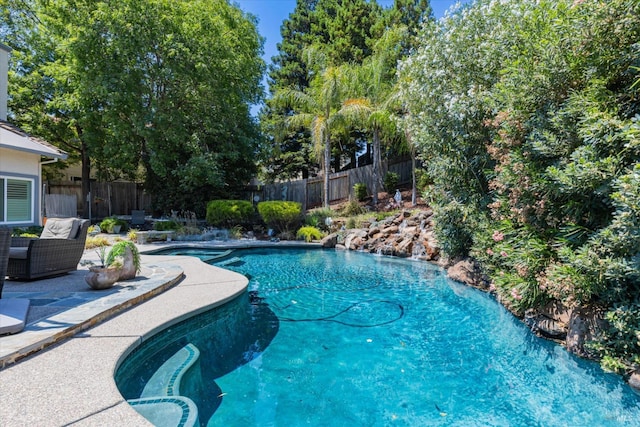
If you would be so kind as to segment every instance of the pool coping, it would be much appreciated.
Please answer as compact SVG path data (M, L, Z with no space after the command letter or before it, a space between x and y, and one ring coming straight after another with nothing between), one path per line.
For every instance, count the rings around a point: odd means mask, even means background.
M142 258L144 266L170 268L174 273L179 270L184 273L177 284L166 287L160 292L134 306L123 306L121 312L108 314L97 320L89 319L84 328L76 328L75 333L62 336L43 351L39 351L0 370L0 424L4 426L25 425L108 425L147 426L152 424L131 407L119 392L114 380L115 370L127 355L148 338L171 325L229 301L246 291L248 279L240 274L204 263L195 257L184 256L150 255L143 253ZM246 242L219 242L215 244L204 242L174 242L170 244L145 246L141 250L175 247L247 248L266 247L318 247L318 245L250 241Z

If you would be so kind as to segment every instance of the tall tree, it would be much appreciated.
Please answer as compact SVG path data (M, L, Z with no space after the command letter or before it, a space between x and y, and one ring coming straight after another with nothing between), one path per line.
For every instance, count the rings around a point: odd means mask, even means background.
M35 1L28 8L35 18L32 28L53 38L52 51L43 54L48 60L14 74L16 82L31 78L41 78L43 82L71 82L74 86L61 91L59 98L66 102L51 117L60 121L69 112L68 121L101 171L117 172L129 178L142 168L147 190L155 197L156 208L162 211L179 208L203 211L205 198L219 195L247 180L251 172L257 129L249 115L249 105L259 100L261 75L264 65L259 56L262 42L256 31L255 21L224 0L203 1L126 0L116 4L106 1L43 2ZM31 109L43 101L34 98Z
M395 139L403 138L398 132L396 124L396 116L401 110L401 104L394 89L396 62L402 55L400 42L406 38L406 27L394 27L384 33L383 37L376 43L373 55L367 58L361 66L355 66L351 68L353 72L351 79L352 92L356 97L346 100L340 110L341 114L351 118L370 131L373 142L373 184L372 193L374 206L378 205L378 192L381 187L382 177L384 173L382 161L382 145L383 140L388 143Z
M314 75L321 73L326 65L338 65L349 62L360 63L371 53L372 39L377 39L381 32L374 29L381 27L377 24L382 18L381 9L375 1L369 2L362 0L299 0L294 11L281 27L282 41L278 46L279 54L275 56L269 74L270 91L274 93L280 89L288 87L294 90L305 91ZM308 132L291 132L276 139L270 139L271 144L265 145L262 154L267 171L266 178L275 179L274 173L280 173L279 178L294 178L300 174L305 175L314 168L309 155L309 150L313 143ZM267 100L267 106L261 113L261 123L267 138L278 125L286 120L291 111ZM303 56L304 50L313 46L322 53L326 61L311 69ZM352 153L351 157L355 157L357 143L353 144L347 134L340 147L348 147ZM339 158L342 153L338 151L335 158Z
M314 15L315 19L312 23L312 32L320 36L320 40L316 40L321 44L330 64L335 66L347 63L360 63L372 53L370 41L380 35L371 33L382 16L382 8L374 1L368 2L364 0L319 0Z
M312 166L310 152L312 144L309 132L303 129L294 131L283 131L283 121L292 111L288 108L275 105L269 98L260 113L260 122L263 134L267 138L260 151L261 176L267 181L278 179L296 179L301 175L307 177ZM278 45L278 54L272 58L268 75L269 89L272 94L280 89L287 88L303 91L309 86L310 75L303 57L304 50L313 44L316 37L311 30L313 15L318 0L298 0L295 9L283 23L281 27L282 40ZM276 132L284 132L275 138Z
M286 127L294 129L307 128L311 135L316 155L316 159L320 159L323 170L323 204L324 208L329 208L329 180L331 157L331 147L332 129L334 125L340 118L336 113L344 97L345 83L345 74L343 69L339 67L327 67L324 71L315 77L310 87L306 92L285 88L277 92L274 97L274 102L280 105L292 108L294 113L286 118Z

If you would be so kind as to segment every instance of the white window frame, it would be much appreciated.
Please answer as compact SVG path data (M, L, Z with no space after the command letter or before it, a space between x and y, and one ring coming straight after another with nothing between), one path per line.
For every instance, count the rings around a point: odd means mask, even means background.
M1 182L0 183L3 186L1 194L2 199L2 210L0 218L0 225L9 225L26 224L28 223L33 224L34 222L36 206L36 180L35 178L20 176L15 176L3 174L4 175L0 175ZM31 194L30 195L31 199L29 209L29 218L27 219L8 221L7 216L8 205L7 200L7 188L9 180L18 181L22 181L30 183Z

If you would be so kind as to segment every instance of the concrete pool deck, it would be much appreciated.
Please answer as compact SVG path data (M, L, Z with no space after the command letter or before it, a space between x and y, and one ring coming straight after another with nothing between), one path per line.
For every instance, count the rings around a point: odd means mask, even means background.
M142 255L143 270L140 275L131 281L118 283L111 291L93 291L83 281L88 267L79 266L79 270L64 276L31 282L5 282L3 298L29 298L32 302L26 329L16 335L0 336L0 426L123 425L152 425L131 407L118 391L114 379L115 370L122 359L136 346L159 331L179 321L229 301L246 290L248 280L242 275L207 264L192 256ZM235 248L293 245L248 241L225 242L201 242L193 244L138 245L141 251L176 246L191 246L217 248ZM95 251L86 251L83 260L98 260Z

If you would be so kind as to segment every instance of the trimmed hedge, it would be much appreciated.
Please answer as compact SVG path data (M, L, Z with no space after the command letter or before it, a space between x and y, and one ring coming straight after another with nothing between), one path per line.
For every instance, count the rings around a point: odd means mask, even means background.
M302 219L302 208L300 203L287 201L266 201L258 204L257 207L259 213L263 221L270 227L280 233L290 233L294 230L297 229Z
M250 222L255 213L254 207L251 202L244 200L215 200L207 202L206 219L207 223L216 226L227 226L229 227Z

